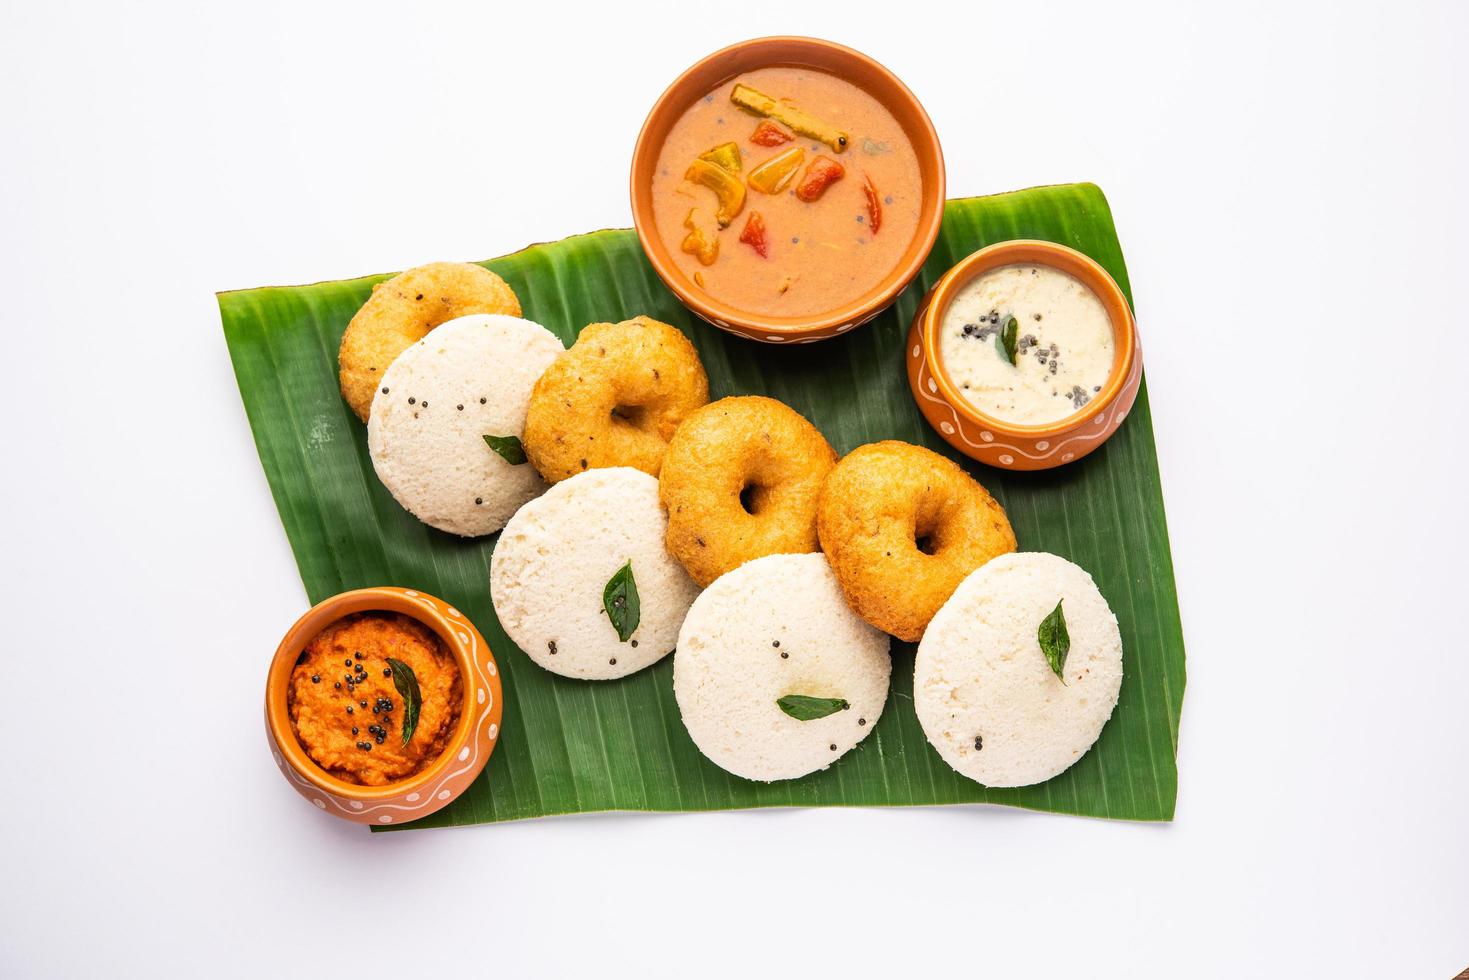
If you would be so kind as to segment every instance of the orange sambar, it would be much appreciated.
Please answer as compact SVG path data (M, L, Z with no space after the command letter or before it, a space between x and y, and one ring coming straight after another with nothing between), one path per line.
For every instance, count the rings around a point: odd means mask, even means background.
M726 81L685 109L664 140L653 177L652 196L656 229L679 271L712 299L740 310L773 317L809 317L837 309L877 288L901 260L917 232L924 190L916 152L896 117L863 89L831 74L807 67L773 66L751 70ZM723 229L714 222L719 200L714 189L688 177L691 164L703 154L732 142L739 150L739 179L744 185L744 203ZM766 120L730 101L736 84L748 87L848 135L841 151L776 119ZM750 171L791 148L801 149L802 163L775 194L764 193L749 183ZM826 186L814 201L797 192L821 157L840 165L843 176ZM702 234L718 242L714 258L684 248L691 210ZM792 138L773 144L772 129Z

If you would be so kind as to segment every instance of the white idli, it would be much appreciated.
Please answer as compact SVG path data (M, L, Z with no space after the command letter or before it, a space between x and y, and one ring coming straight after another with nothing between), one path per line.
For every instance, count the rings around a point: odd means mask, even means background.
M540 666L567 677L596 680L620 678L655 663L673 650L684 618L699 589L663 546L668 521L658 502L658 479L632 467L615 467L587 470L558 483L515 513L504 529L490 560L490 586L495 612L509 637ZM603 593L613 575L629 561L639 598L640 621L625 643L604 611Z
M1093 746L1117 703L1122 677L1122 645L1117 620L1089 574L1069 561L1048 553L1014 553L996 557L969 575L934 617L916 651L914 686L915 709L926 736L945 761L963 775L991 787L1013 787L1043 782L1066 770ZM1039 626L1060 602L1070 639L1062 683L1049 665L1038 640Z
M872 731L886 702L891 669L888 636L865 623L847 606L824 554L772 555L754 559L718 577L694 602L680 632L674 663L674 690L685 727L701 752L721 768L750 780L771 781L796 778L829 766ZM797 720L778 707L777 700L790 695L846 700L850 707L813 720Z
M487 444L485 435L522 437L532 386L564 348L560 340L542 326L522 318L496 314L477 314L446 321L398 356L387 369L373 398L368 425L369 450L377 475L399 504L431 527L468 537L497 532L521 505L543 492L546 486L529 462L513 465Z

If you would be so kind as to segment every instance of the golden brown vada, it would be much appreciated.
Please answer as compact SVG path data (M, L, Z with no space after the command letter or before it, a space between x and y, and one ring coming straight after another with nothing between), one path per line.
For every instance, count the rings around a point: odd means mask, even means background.
M461 316L484 313L521 316L520 302L508 284L496 274L475 264L438 262L410 269L374 286L370 297L349 322L339 348L340 387L345 400L362 421L368 420L372 400L382 374L396 357L438 325Z
M667 547L700 586L706 586L726 572L750 560L770 554L817 551L816 510L820 489L838 458L824 437L808 420L783 403L760 395L723 398L692 413L675 433L664 458L660 482L660 497L668 513Z
M866 622L905 641L919 641L933 616L968 574L996 556L1015 550L1017 540L1002 508L977 481L952 461L927 449L898 441L884 441L857 447L835 467L820 493L817 525L820 542L849 604Z
M681 331L665 323L641 316L618 323L593 323L582 330L575 343L557 358L538 380L532 392L522 442L528 458L546 481L554 483L591 468L630 466L657 477L669 441L682 420L708 401L708 379L695 347Z

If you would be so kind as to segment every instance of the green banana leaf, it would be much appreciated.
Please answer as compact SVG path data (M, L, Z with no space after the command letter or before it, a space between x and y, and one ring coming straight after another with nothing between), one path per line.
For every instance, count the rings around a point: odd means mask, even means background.
M336 352L345 325L382 276L304 286L220 293L225 335L258 451L311 603L356 587L391 584L424 590L454 603L478 625L498 657L505 686L503 736L484 774L461 799L411 827L480 823L597 810L681 811L777 806L991 803L1094 816L1143 820L1171 820L1177 789L1175 755L1185 677L1184 652L1146 385L1125 425L1104 447L1077 463L1043 473L1007 473L958 459L1004 504L1023 550L1054 551L1089 569L1119 618L1126 653L1120 703L1096 746L1071 769L1044 784L1016 789L988 789L954 773L925 741L912 704L913 645L894 641L891 698L871 736L825 771L768 786L733 777L701 757L682 725L672 689L672 657L619 682L581 682L544 672L509 642L495 615L488 591L488 565L496 537L468 541L427 528L398 506L375 477L362 426L338 395ZM1047 238L1095 257L1131 295L1108 204L1097 186L1079 183L949 202L939 241L918 280L879 318L840 339L805 346L763 346L722 333L690 315L656 277L630 230L608 230L532 247L485 263L514 286L526 313L570 344L583 324L647 314L682 328L697 344L710 378L711 396L758 393L784 401L813 421L840 453L879 438L908 440L955 457L921 417L906 384L903 356L907 326L925 289L959 258L991 242L1017 238Z

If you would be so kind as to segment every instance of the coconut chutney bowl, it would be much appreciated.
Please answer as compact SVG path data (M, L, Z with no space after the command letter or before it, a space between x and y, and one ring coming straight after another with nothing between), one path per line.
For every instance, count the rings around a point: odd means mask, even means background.
M838 44L814 38L779 36L743 41L709 55L679 76L654 104L637 139L629 178L636 235L656 274L690 311L718 328L755 341L774 344L810 343L843 335L886 309L917 275L937 239L945 206L945 165L937 133L921 103L892 72L868 56Z
M964 258L943 275L923 299L911 323L905 351L906 370L912 394L922 414L948 444L972 459L1005 470L1043 470L1073 462L1096 450L1121 427L1136 400L1142 372L1142 356L1132 311L1121 289L1097 262L1080 252L1060 244L1035 240L1017 240L993 244ZM949 311L964 288L992 271L1015 265L1056 270L1079 281L1099 302L1110 328L1111 367L1080 406L1063 417L1040 424L1020 424L981 410L964 393L945 363L940 336ZM1000 341L979 333L985 354ZM948 318L951 331L957 325Z
M340 593L314 606L289 629L277 649L269 669L265 699L265 723L272 756L292 788L325 813L354 822L372 825L402 824L434 813L462 795L484 768L498 741L503 703L501 682L495 658L479 631L462 612L442 600L418 591L395 587L375 587ZM291 718L290 692L294 670L315 638L345 617L371 613L397 614L416 622L436 636L458 669L458 682L450 689L459 692L457 719L449 726L439 753L410 775L375 786L346 780L319 765L301 742ZM366 728L375 714L363 710L360 726ZM335 677L321 677L322 690Z

